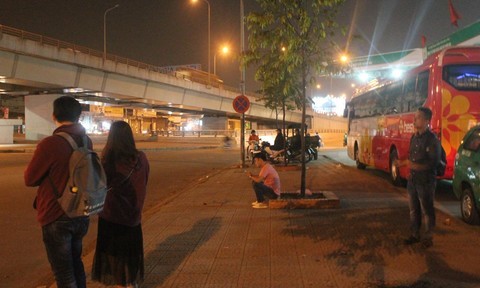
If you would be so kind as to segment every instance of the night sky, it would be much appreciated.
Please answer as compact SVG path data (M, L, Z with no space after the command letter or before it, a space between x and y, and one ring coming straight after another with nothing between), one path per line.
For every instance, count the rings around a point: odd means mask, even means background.
M203 1L193 4L188 0L9 0L1 0L0 5L0 24L55 38L64 41L103 51L103 19L105 10L118 4L121 6L107 13L107 51L112 54L159 66L190 64L200 64L207 71L207 4ZM458 28L450 23L448 0L358 0L357 19L349 51L354 57L402 50L420 47L422 34L427 38L427 44L431 44L480 19L480 0L453 0L454 5L461 18L458 23ZM233 52L228 58L217 54L217 73L229 86L238 87L240 73L238 62L232 54L239 52L240 32L240 5L238 0L209 0L211 8L211 69L213 73L213 54L224 43L228 43ZM351 23L356 0L347 0L340 10L337 22L348 27ZM247 90L256 90L259 86L253 82L253 72L251 68L247 72ZM246 14L256 8L255 0L244 0ZM339 47L345 47L347 37L337 34L336 41ZM347 93L346 86L340 82L334 81L335 90Z

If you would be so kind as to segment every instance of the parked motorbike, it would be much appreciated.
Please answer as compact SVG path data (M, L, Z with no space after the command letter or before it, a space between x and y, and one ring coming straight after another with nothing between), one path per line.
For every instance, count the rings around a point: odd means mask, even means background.
M275 164L284 163L284 159L285 155L284 151L274 151L270 150L271 144L267 141L262 141L260 145L253 151L252 156L252 164L253 162L253 154L258 153L264 153L269 157L267 157L269 162L273 164Z
M293 147L289 146L287 149L287 161L288 163L297 162L301 163L302 161L302 153L301 149L294 149ZM317 153L315 149L311 147L306 147L305 152L305 162L307 163L312 160L315 159Z
M247 160L249 157L252 161L252 165L253 163L253 155L261 151L261 147L259 143L259 141L249 140L251 141L245 141L248 143L247 150Z
M266 141L262 141L259 151L255 151L252 153L258 153L260 152L268 154L268 160L273 164L292 163L296 162L300 163L302 161L301 154L301 149L296 149L291 145L287 142L287 147L285 151L277 151L272 154L272 150L269 149L270 143ZM305 157L306 163L316 158L317 152L315 148L311 147L307 147L305 151Z

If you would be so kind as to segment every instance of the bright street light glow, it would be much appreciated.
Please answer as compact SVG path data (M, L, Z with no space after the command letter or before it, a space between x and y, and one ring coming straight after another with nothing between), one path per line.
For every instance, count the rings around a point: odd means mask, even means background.
M403 72L405 72L399 69L394 69L392 72L392 77L395 79L399 79L403 76Z
M323 114L330 116L338 115L342 115L345 107L345 96L343 95L340 97L335 97L332 95L328 95L325 97L314 97L313 100L313 107L314 111L318 113Z
M343 54L340 56L340 60L343 64L344 63L348 62L349 59L347 55Z
M227 55L229 52L229 47L226 45L224 45L220 50L219 48L219 52L224 55ZM215 53L214 56L214 69L213 74L216 75L216 61L217 53Z
M367 82L368 81L370 77L367 73L363 72L362 72L358 75L359 79L363 82Z

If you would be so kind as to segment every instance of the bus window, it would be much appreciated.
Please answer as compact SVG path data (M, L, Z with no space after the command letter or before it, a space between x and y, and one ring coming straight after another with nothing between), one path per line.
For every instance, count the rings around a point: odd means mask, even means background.
M414 107L408 107L411 109L408 111L415 111L424 104L428 95L428 85L429 73L430 72L426 71L421 73L418 76L416 88Z
M357 106L356 104L355 117L358 118L368 117L368 112L367 107L368 107L367 103L368 97L364 97L359 100Z
M385 96L386 101L385 106L385 114L395 114L400 112L400 105L403 101L402 100L402 90L403 82L399 81L387 86L387 87L385 91L386 95Z
M383 114L384 107L383 98L381 94L386 92L382 89L381 91L373 90L370 99L369 104L367 107L369 110L369 116L378 116Z
M404 90L402 99L401 104L401 113L409 112L410 111L409 107L413 105L415 97L415 91L416 77L412 77L405 80Z
M443 79L458 90L463 90L480 91L480 65L453 65L449 66L446 66L443 71Z

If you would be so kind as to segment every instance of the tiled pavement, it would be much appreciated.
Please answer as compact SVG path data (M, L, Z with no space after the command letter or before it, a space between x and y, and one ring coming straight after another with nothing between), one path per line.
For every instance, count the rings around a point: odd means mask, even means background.
M408 230L408 206L404 190L391 187L387 180L337 163L325 157L321 157L307 172L307 188L334 191L341 199L341 208L333 210L296 210L252 209L250 204L254 199L251 186L242 169L236 168L227 169L204 179L197 185L149 211L143 222L146 265L146 277L142 287L385 287L480 287L479 252L479 228L466 225L455 218L449 226L442 223L447 216L437 211L438 225L434 246L426 250L417 245L413 247L403 247L402 240ZM285 190L294 191L298 189L299 171L279 172ZM90 270L92 257L92 252L85 257L86 269ZM88 288L104 287L96 283L88 282Z
M235 168L226 169L203 179L185 191L149 210L144 216L143 224L146 265L145 282L139 287L383 287L461 287L480 287L480 227L469 226L453 217L447 226L445 219L452 217L437 210L437 228L434 240L434 246L426 250L417 245L406 247L401 242L408 230L408 204L404 188L393 188L387 179L375 173L368 173L344 166L327 157L321 157L310 165L307 174L307 188L314 190L333 191L341 200L341 208L329 210L296 210L252 209L250 203L255 200L250 182L244 175L243 169ZM284 191L295 191L299 189L299 171L279 171ZM140 142L139 149L157 149L158 143ZM90 272L93 252L85 256L86 270ZM89 281L88 287L96 288L104 286ZM16 149L34 149L34 143L26 148L16 145Z

